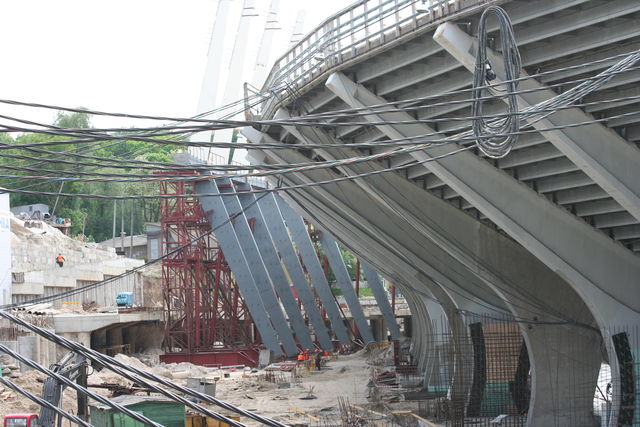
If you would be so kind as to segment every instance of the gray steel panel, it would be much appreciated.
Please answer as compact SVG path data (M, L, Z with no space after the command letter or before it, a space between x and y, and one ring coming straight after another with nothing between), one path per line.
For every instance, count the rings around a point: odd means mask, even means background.
M384 318L393 339L399 339L401 336L397 322L391 306L388 300L387 294L377 273L367 264L361 261L361 265L369 287L373 293L379 308Z
M274 243L281 256L287 270L296 288L297 294L303 305L308 316L320 345L324 350L332 350L332 344L328 329L317 306L310 284L307 279L303 269L285 225L273 194L269 194L258 201L259 205L264 217L268 219L267 225Z
M253 235L265 266L280 299L289 318L289 322L299 340L300 344L303 348L313 348L313 342L310 336L309 331L301 314L287 278L283 270L270 234L268 230L265 217L256 200L256 196L252 193L247 193L238 197L243 208L245 216L249 218L255 218L253 230ZM239 187L243 190L250 190L250 185L244 184Z
M365 316L354 289L352 282L338 246L336 242L326 233L322 233L320 240L323 249L328 259L330 267L334 274L337 283L341 290L349 308L352 316L359 330L361 336L365 343L375 342L370 326Z
M217 239L223 251L226 260L232 270L248 309L266 347L277 355L283 354L275 331L260 297L246 259L242 250L226 209L221 197L200 197L199 201L208 217ZM219 194L217 184L213 181L201 181L196 184L196 191L200 194Z
M335 332L338 339L342 344L347 344L351 342L348 332L338 308L335 298L332 293L321 266L316 253L305 226L302 217L295 212L281 197L275 196L276 200L288 228L302 258L304 264L310 276L315 289L324 307L331 322L333 331Z
M292 332L284 315L254 238L246 217L237 196L227 196L222 198L223 203L230 215L234 215L233 224L242 252L243 251L257 288L264 305L278 334L280 340L289 356L295 355L300 351L294 340ZM227 178L220 178L215 180L218 186L231 184L231 180ZM228 191L232 191L231 187Z

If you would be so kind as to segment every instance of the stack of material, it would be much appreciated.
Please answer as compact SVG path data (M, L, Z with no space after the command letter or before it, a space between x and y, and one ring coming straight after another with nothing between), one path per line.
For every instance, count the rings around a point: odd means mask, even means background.
M20 368L19 366L13 363L5 364L3 361L2 366L2 376L4 377L17 378L21 376Z

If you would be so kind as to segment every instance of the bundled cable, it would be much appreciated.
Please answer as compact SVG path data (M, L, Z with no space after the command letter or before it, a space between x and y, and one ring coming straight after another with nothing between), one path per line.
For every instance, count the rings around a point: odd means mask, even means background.
M489 6L481 16L478 29L476 61L473 80L472 127L478 148L487 156L493 158L501 158L507 155L517 140L517 133L520 128L520 117L518 113L517 96L518 79L520 74L521 60L510 19L504 9L496 6ZM507 110L510 114L502 120L489 122L483 117L483 110L485 87L485 82L489 83L497 77L487 57L487 36L486 21L491 13L495 13L498 20L500 31L501 50L504 58L504 63L508 106Z
M61 416L66 418L70 421L82 426L87 427L92 427L92 424L85 421L74 415L67 412L45 400L39 397L34 395L28 391L20 387L6 378L0 377L0 383L5 386L26 397L35 403L41 406L52 410Z
M164 378L126 364L115 359L60 336L48 330L32 324L6 311L0 311L0 316L29 330L67 349L82 355L93 362L106 368L134 382L142 385L173 400L180 402L199 412L235 427L244 427L245 425L206 408L170 391L159 387L157 383L180 392L184 395L192 397L204 402L215 405L257 421L271 427L287 427L285 424L241 408L224 401L189 388L174 383Z
M26 365L43 373L50 377L54 378L59 382L64 384L69 387L73 388L77 392L89 396L97 401L106 405L117 411L125 414L134 419L147 425L158 427L162 427L162 425L153 421L142 414L131 410L96 393L95 393L65 377L44 367L1 344L0 345L0 351L5 353L20 361Z

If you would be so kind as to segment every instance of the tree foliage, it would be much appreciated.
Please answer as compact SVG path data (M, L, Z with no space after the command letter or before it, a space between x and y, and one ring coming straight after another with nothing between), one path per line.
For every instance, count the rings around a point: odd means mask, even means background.
M114 200L47 196L24 194L11 194L11 206L17 206L38 203L47 204L52 214L72 218L72 235L76 236L83 231L88 240L102 241L111 237L112 233ZM56 193L60 192L76 194L102 194L111 196L134 195L152 195L160 193L158 183L148 182L65 182L53 181L45 182L29 179L14 179L2 178L0 185L7 188L25 188L36 191ZM161 163L171 161L171 154L180 147L173 145L127 140L123 133L123 140L86 143L82 145L65 144L45 147L48 151L80 153L90 150L87 154L114 159L113 164L122 159L136 159ZM15 175L31 175L56 176L54 171L94 171L104 173L148 173L148 171L134 168L111 168L100 166L98 161L95 166L85 166L47 162L53 156L17 150L8 150L8 154L28 155L41 157L42 161L5 158L1 162L8 165L36 168L42 172L26 171L7 171ZM124 218L124 230L129 236L132 210L134 215L133 234L144 233L144 223L158 221L159 203L157 199L132 200L117 202L116 235L119 235L122 222ZM66 113L60 112L53 125L65 128L84 129L92 127L87 113ZM19 144L53 141L63 141L66 137L37 133L24 133L13 138L5 134L0 134L0 143ZM73 160L73 157L67 156L64 160Z

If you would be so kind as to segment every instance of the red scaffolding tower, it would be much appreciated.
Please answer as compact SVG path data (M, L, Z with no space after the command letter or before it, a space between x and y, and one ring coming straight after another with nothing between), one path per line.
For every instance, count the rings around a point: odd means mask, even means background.
M162 260L162 275L165 329L164 340L165 353L160 359L168 363L186 361L201 365L257 365L259 337L231 272L204 212L196 197L160 198L160 221L163 254L170 254ZM195 181L166 181L160 183L160 194L164 196L180 196L195 194Z

